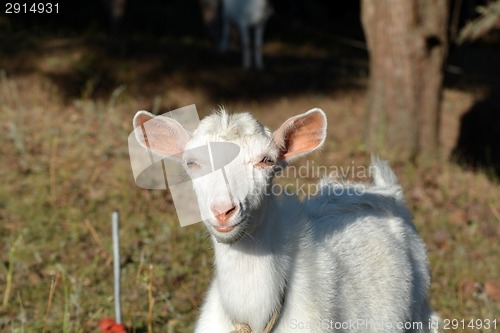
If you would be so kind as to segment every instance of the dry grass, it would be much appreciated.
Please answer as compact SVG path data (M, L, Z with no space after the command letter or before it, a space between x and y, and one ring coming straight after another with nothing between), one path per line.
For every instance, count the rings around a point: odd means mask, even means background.
M141 190L135 186L128 161L127 137L131 130L131 119L136 110L155 108L159 112L195 102L202 115L221 102L234 111L250 111L271 128L276 128L285 118L317 106L325 109L329 118L329 140L323 151L310 157L318 165L367 165L369 157L362 144L364 89L357 89L292 92L264 99L250 97L225 99L218 97L211 90L183 78L183 71L166 74L154 82L141 87L130 84L152 65L135 68L129 59L114 65L126 68L118 73L115 86L99 95L94 86L99 79L87 76L77 97L69 95L53 76L77 71L92 72L97 62L81 64L86 49L53 46L41 56L22 55L34 69L28 73L9 77L9 69L18 67L8 67L0 82L0 126L1 130L0 189L0 264L0 286L7 285L8 271L12 272L11 287L4 305L0 309L0 332L37 332L47 326L47 332L95 332L99 318L113 315L110 213L116 209L121 213L123 319L132 332L147 332L150 325L155 332L190 332L212 272L212 258L209 241L201 224L179 228L169 192ZM428 247L432 272L431 303L443 318L487 318L500 320L500 303L492 300L483 285L500 277L500 222L499 218L500 194L498 183L485 175L460 168L446 159L422 161L417 165L405 163L386 151L381 156L390 156L414 213L415 222ZM444 101L443 144L445 157L453 145L459 116L473 100L471 94L447 90ZM238 69L228 69L225 75L244 76ZM50 284L60 275L60 284ZM123 92L122 82L129 85ZM52 296L47 307L49 291Z

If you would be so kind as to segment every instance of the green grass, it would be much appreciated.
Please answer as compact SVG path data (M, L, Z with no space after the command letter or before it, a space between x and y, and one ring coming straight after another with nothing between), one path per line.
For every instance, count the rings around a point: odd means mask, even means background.
M134 184L128 158L127 137L131 130L131 120L136 110L154 107L163 112L174 107L195 103L204 115L221 101L204 91L203 86L189 86L174 73L161 81L169 87L164 91L141 89L126 78L109 92L96 97L95 80L81 83L81 96L67 97L59 86L40 73L54 71L57 58L78 59L68 54L53 54L49 65L40 60L38 70L29 74L10 77L4 74L0 82L0 138L2 143L0 165L0 290L4 298L0 311L0 332L42 332L52 280L59 276L46 321L47 332L96 332L99 319L113 316L113 291L111 250L111 212L116 209L121 213L122 289L123 319L132 332L147 332L149 311L148 289L151 284L154 301L152 323L155 332L191 332L212 272L211 245L202 224L181 228L178 223L168 191L142 190ZM500 190L497 181L483 174L465 170L443 159L425 161L412 165L391 156L391 161L399 176L418 228L428 248L433 279L431 287L431 304L443 318L500 318L500 304L492 300L481 288L485 283L500 278L500 221L494 212L500 208ZM231 110L252 112L264 123L274 129L287 117L318 106L326 110L330 120L329 139L322 152L313 154L316 165L368 165L369 154L361 148L364 105L364 91L316 93L310 91L261 100L231 98L226 102ZM67 64L68 68L92 73L95 61L82 64ZM142 71L125 60L116 67L134 68L131 78ZM445 100L469 97L466 93L445 93ZM150 264L155 271L150 282ZM478 284L470 288L468 280ZM454 113L445 108L445 115Z

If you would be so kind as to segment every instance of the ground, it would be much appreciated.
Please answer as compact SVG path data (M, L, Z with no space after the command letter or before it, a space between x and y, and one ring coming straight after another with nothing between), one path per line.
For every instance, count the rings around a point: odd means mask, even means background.
M369 164L370 153L364 149L363 136L367 69L365 50L353 50L354 57L342 57L342 47L330 50L308 44L291 46L274 41L267 42L264 52L267 68L264 72L243 71L239 66L239 56L234 52L227 56L216 55L206 44L190 40L167 40L157 43L131 41L127 57L109 53L100 40L89 43L83 38L26 39L26 48L3 53L0 82L0 116L1 140L0 179L0 282L3 300L0 309L0 331L15 332L78 332L97 332L99 319L113 316L111 237L111 212L116 209L121 213L122 287L123 319L132 332L146 332L150 323L156 332L191 332L212 272L212 252L207 233L201 224L180 228L168 191L144 190L135 185L129 162L127 142L133 116L137 110L145 109L160 113L194 103L202 117L222 103L232 112L248 111L274 130L287 118L315 107L325 109L329 122L326 147L307 158L316 165L343 167L348 177L366 182L370 180L349 172ZM458 140L461 117L483 92L449 86L444 91L440 156L409 163L391 155L390 147L378 154L390 160L401 182L416 225L428 249L432 279L430 297L433 308L445 319L496 319L500 328L499 262L500 250L500 188L494 171L469 169L452 162L449 157ZM468 328L449 331L482 331ZM295 165L307 165L304 159Z

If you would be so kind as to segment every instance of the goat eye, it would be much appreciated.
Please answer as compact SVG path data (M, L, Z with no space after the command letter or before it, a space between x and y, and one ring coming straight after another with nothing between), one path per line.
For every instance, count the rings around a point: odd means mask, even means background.
M186 166L191 169L192 168L198 166L198 164L193 160L187 160L186 162Z
M273 166L275 163L275 161L269 157L267 156L265 156L256 166L260 167L264 167Z

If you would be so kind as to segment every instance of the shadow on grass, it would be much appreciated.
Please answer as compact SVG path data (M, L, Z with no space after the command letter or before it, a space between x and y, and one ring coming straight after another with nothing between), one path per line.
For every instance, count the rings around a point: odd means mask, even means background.
M500 50L498 43L479 43L454 49L450 55L449 64L460 69L461 75L457 76L447 74L447 86L477 90L487 90L486 96L477 102L461 116L458 138L455 147L452 152L451 159L462 166L484 171L491 178L500 179L500 134L498 130L500 126L500 64L498 60L500 56Z
M500 141L498 129L500 129L500 92L498 88L493 91L485 98L477 102L462 116L460 126L459 135L456 146L452 153L452 159L464 166L480 169L485 171L487 175L500 179Z
M152 41L133 41L128 44L126 56L117 55L107 49L105 45L94 44L84 47L85 51L81 59L66 71L48 72L44 74L57 85L66 98L71 99L85 95L89 97L102 97L107 96L120 85L124 84L131 90L140 94L151 95L163 94L169 87L182 87L188 89L202 89L213 101L228 100L264 100L278 98L287 95L308 92L327 93L338 88L346 89L363 87L365 83L360 83L359 77L367 73L366 67L360 69L359 62L366 62L366 55L360 54L361 61L347 63L337 56L327 56L282 54L278 51L265 55L265 63L266 67L265 71L245 70L241 69L239 51L234 50L226 54L218 54L207 44L193 44L176 41L170 41L161 43Z
M187 3L178 1L169 5L158 3L147 10L136 8L137 2L130 1L128 28L123 31L126 41L115 41L105 29L106 21L102 6L98 7L100 15L94 21L86 22L83 17L67 15L66 20L76 19L75 27L61 18L61 26L50 26L40 33L28 23L17 23L19 27L29 27L16 33L0 32L0 44L7 46L0 51L0 67L6 68L7 75L42 74L53 82L67 100L83 97L96 98L108 98L115 88L125 84L128 90L148 97L164 93L168 88L178 86L203 90L215 102L238 99L261 100L280 98L284 95L308 92L327 93L338 88L344 89L357 88L367 75L368 59L367 52L332 39L331 32L359 40L360 20L351 20L348 25L328 21L327 28L317 24L317 17L325 17L326 4L311 4L303 8L297 3L289 9L288 3L276 2L277 14L270 20L265 45L274 44L264 53L265 70L261 72L241 70L241 56L237 40L233 41L236 47L227 54L217 54L210 45L207 33L203 28L197 2ZM158 22L150 28L147 23L153 18L164 18L166 26L159 30ZM289 20L297 15L298 10L303 11L301 19ZM349 9L352 15L357 15L358 6ZM56 64L48 64L50 57L57 58ZM82 10L88 10L90 6L82 6Z

